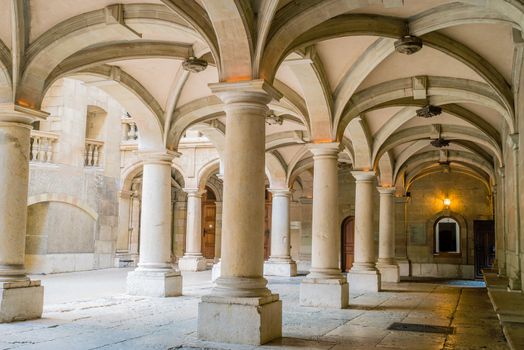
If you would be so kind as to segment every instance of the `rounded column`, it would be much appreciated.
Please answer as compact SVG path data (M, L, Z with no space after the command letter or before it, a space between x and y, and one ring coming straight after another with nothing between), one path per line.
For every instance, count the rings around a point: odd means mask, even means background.
M186 243L186 250L184 256L179 261L179 267L181 271L201 271L206 269L206 261L202 254L201 244L202 246L202 197L203 193L197 189L185 189L187 196L187 210Z
M271 236L271 251L269 260L264 265L264 275L291 277L289 276L296 276L297 272L297 267L295 262L291 259L290 252L290 212L289 214L291 193L288 189L270 189L272 196Z
M29 161L32 123L36 118L31 114L27 114L19 111L20 107L16 106L7 113L0 109L0 186L2 190L0 197L0 323L32 319L41 317L43 306L43 288L38 281L31 281L26 274L25 265L25 254L27 219L27 208L29 181ZM43 113L37 117L44 117Z
M306 306L319 306L343 308L348 305L348 287L345 279L341 272L339 263L340 251L340 235L338 205L338 143L321 143L319 144L310 144L309 148L313 155L314 163L313 190L312 233L311 262L311 269L307 277L302 281L300 289L300 304Z
M355 199L355 233L354 256L354 262L352 267L348 274L348 280L351 292L376 292L380 290L380 274L376 268L375 255L375 247L373 237L373 201L374 187L376 175L371 171L353 171L352 174L356 180Z
M223 193L222 234L220 276L215 280L216 286L209 295L203 297L199 305L198 326L198 335L201 339L233 343L253 344L258 345L279 337L282 333L282 304L277 295L272 293L266 286L267 282L263 277L264 247L265 143L265 118L269 111L267 105L273 97L279 98L280 94L262 80L240 82L210 84L211 89L224 103L224 110L226 114L226 124L225 147L223 161L224 176Z
M163 297L181 295L181 277L179 272L174 270L171 263L171 209L171 165L174 154L170 152L157 152L155 153L142 153L143 167L142 194L140 229L140 254L138 266L136 270L128 274L127 285L128 293L132 295L158 296Z
M377 267L381 275L381 281L386 282L400 282L399 267L395 259L395 225L394 221L395 217L395 209L394 196L396 189L393 187L376 187L380 194L380 205L379 228L379 256L377 264Z

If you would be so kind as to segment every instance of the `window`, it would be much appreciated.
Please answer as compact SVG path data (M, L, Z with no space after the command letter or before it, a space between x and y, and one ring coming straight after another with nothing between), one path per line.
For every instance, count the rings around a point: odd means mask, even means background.
M442 218L437 221L435 229L435 253L460 253L460 227L457 221L449 217L445 217L447 218Z

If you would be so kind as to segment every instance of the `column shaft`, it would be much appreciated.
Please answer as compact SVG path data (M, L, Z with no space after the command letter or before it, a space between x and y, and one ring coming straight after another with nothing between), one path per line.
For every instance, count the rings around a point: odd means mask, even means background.
M354 261L353 266L348 274L349 285L352 292L376 292L380 290L380 273L376 270L375 253L375 249L373 237L373 199L375 176L374 172L366 171L353 171L352 174L356 179L355 200L355 228Z
M264 245L265 143L265 118L268 113L267 105L273 97L280 95L263 81L259 80L245 82L210 84L211 90L223 100L226 117L226 127L224 159L223 214L221 273L211 294L203 297L199 305L198 324L198 336L203 339L224 342L258 345L282 336L282 305L278 296L266 288L267 281L263 277Z
M21 107L15 106L14 109L5 112L0 109L0 187L2 191L0 198L0 323L33 319L41 317L43 309L43 288L38 281L30 280L26 274L25 267L25 252L27 221L27 210L29 179L29 161L31 124L34 120L33 114L38 114L38 118L44 115L34 111L27 111L32 114L20 113Z
M180 295L182 287L182 280L179 272L174 270L171 263L171 209L171 162L174 154L166 152L158 153L145 153L141 155L144 162L140 230L140 256L137 270L128 273L127 285L129 294L164 297Z
M186 189L187 197L186 250L183 258L179 259L179 268L183 271L201 271L206 269L206 260L202 254L202 193L197 189Z
M347 306L349 297L348 292L348 286L341 272L339 264L340 250L340 234L338 208L338 143L323 143L319 144L310 144L310 149L314 157L313 200L312 231L311 264L310 274L302 281L300 289L300 304L306 306L317 306L343 308Z
M271 235L271 252L269 260L264 265L264 274L276 276L295 276L297 273L296 263L291 259L290 252L290 202L291 192L287 189L279 190L275 189L271 189L272 197Z
M400 282L399 267L395 259L395 233L394 229L395 211L395 207L394 198L395 188L377 187L380 194L379 240L379 257L377 266L381 274L381 280L385 282Z

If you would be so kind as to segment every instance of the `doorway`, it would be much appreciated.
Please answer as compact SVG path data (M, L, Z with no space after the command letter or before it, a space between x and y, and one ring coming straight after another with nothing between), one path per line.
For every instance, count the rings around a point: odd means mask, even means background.
M215 203L216 199L214 194L212 190L206 187L206 192L202 201L202 252L203 256L207 259L214 259L215 255L215 236L216 214L216 205Z
M344 220L341 227L341 266L343 272L347 272L351 269L354 259L354 217L350 216L345 219Z
M492 268L495 257L495 245L494 222L493 220L475 220L474 223L475 266L475 278L482 278L482 274L481 270L485 268Z

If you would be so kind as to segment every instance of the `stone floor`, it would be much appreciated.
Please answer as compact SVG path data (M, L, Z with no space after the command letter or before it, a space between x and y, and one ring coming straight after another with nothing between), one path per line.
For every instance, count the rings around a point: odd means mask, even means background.
M411 350L452 349L507 349L507 345L484 288L471 288L440 283L416 282L383 285L385 292L356 295L351 295L351 306L344 310L327 310L298 306L298 289L301 277L293 278L271 278L270 288L281 295L284 303L283 318L283 338L261 347L263 349L330 349L334 350L395 349ZM256 347L201 342L196 339L197 307L200 296L208 292L211 287L209 271L184 274L184 297L160 299L124 296L126 269L113 269L102 271L40 276L46 288L44 319L34 321L0 325L0 349L170 349L255 349ZM455 327L454 334L449 335L386 330L394 322L450 326Z

